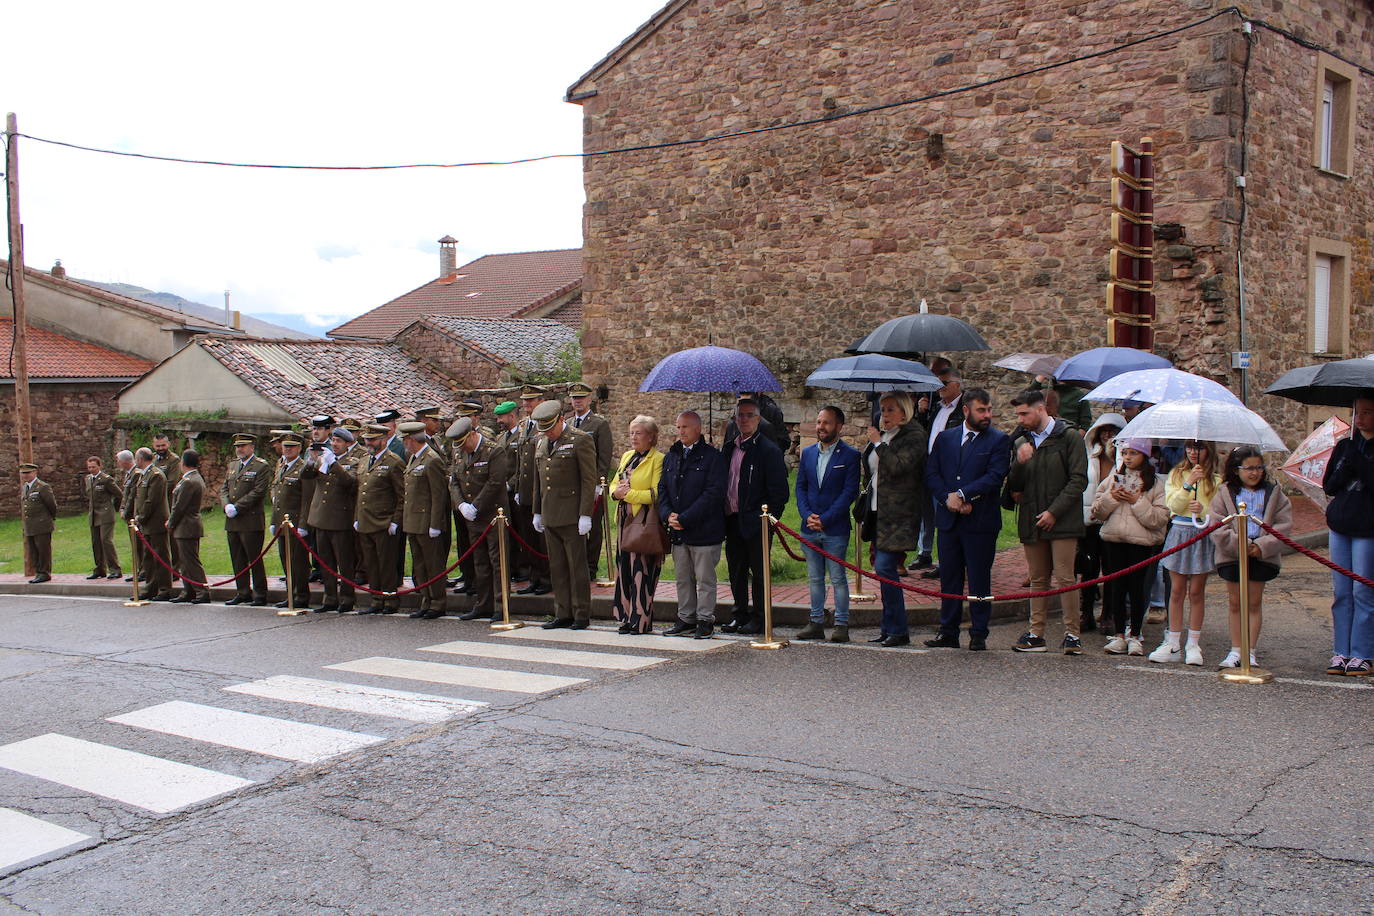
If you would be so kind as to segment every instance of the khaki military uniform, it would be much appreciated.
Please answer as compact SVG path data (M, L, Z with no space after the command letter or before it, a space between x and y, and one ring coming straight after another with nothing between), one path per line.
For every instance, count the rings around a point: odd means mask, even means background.
M419 586L445 570L447 554L442 532L449 526L449 502L446 467L441 456L427 445L406 464L403 516L403 529L408 537L412 560L412 574L414 583ZM441 616L445 609L446 583L442 576L419 593L420 610L434 617ZM441 533L434 537L429 536L431 529Z
M455 516L465 526L468 544L476 543L495 517L498 509L506 509L506 451L483 432L477 448L470 454L459 448L450 469L450 493ZM499 570L500 530L493 528L485 542L473 550L474 568L472 610L496 617L495 595L499 584L495 581ZM465 503L470 504L477 510L473 521L464 519L458 508Z
M133 506L137 479L136 467L132 467L124 472L122 487L122 497L120 503L119 512L127 528L127 523L133 520L134 516ZM130 530L132 560L140 577L146 576L148 561L144 554L142 544Z
M537 470L533 503L534 513L541 516L549 557L549 566L555 598L555 617L561 619L590 620L590 578L587 573L587 538L577 532L579 517L592 515L597 481L596 451L592 437L566 423L560 437L553 441L541 435L535 454Z
M612 433L609 422L599 414L589 411L586 417L568 416L567 423L592 437L596 452L598 486L602 480L610 480L615 464ZM592 518L592 525L587 544L589 576L595 580L603 544L604 520L608 500L604 491L597 500Z
M52 568L52 555L51 542L58 507L50 485L36 477L32 482L25 484L21 510L23 534L37 575L50 576Z
M88 509L88 517L94 563L93 574L100 576L110 575L117 577L122 574L114 539L114 533L118 511L123 499L123 492L110 474L102 471L94 475L87 474L83 479L83 487Z
M237 510L237 515L231 518L226 514L225 527L232 563L236 576L237 597L243 600L266 601L267 587L265 568L260 560L247 569L248 564L262 552L265 531L264 506L271 481L267 462L256 454L245 461L237 458L232 460L221 488L221 500L224 507L233 504Z
M533 527L535 480L535 452L537 445L543 438L532 420L525 418L514 430L517 463L514 480L514 493L519 502L512 507L512 519L516 534L526 543L533 547L533 551L522 548L522 565L530 570L530 586L547 586L550 582L550 562L547 556L543 557L537 556L535 552L548 554L544 535Z
M172 540L177 546L183 585L182 595L185 600L199 598L203 601L209 601L210 593L206 584L207 578L200 556L201 541L205 532L201 512L206 485L197 468L184 470L173 488L169 510L167 528Z
M355 517L369 586L376 591L395 592L399 581L396 564L402 528L405 491L405 463L385 447L376 457L370 455L358 466ZM386 613L394 612L400 605L397 597L373 596L372 606ZM390 529L394 523L396 534Z
M299 456L290 464L283 458L278 461L273 475L271 524L272 530L280 529L288 516L293 526L309 528L306 516L312 484L301 477L306 465L306 458ZM290 553L291 584L295 608L308 608L310 604L310 557L306 548L288 532L278 541L278 550L283 569L287 568L287 541L291 538Z
M148 556L148 590L143 594L145 598L169 598L172 593L172 575L166 564L170 564L170 550L167 523L169 516L168 490L166 478L156 464L149 464L137 477L135 484L134 511L135 519L146 543L145 552L156 556Z
M337 457L327 470L322 469L317 460L308 461L301 478L313 483L307 515L309 526L316 536L316 547L322 559L321 572L324 595L324 608L347 612L355 607L355 590L353 585L331 572L328 566L346 578L355 574L354 530L357 462L347 451L343 456Z
M169 449L165 456L154 451L153 465L158 467L163 472L170 493L182 475L183 470L179 455ZM174 569L180 571L181 567L179 561L178 546L175 539L170 539L169 543L170 555L170 561Z

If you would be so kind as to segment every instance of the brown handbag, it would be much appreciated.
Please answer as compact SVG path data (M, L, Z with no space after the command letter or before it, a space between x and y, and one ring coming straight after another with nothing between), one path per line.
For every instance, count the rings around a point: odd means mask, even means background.
M655 501L632 513L627 510L627 505L621 502L619 516L620 550L632 553L661 556L667 554L670 550L666 528L661 523Z

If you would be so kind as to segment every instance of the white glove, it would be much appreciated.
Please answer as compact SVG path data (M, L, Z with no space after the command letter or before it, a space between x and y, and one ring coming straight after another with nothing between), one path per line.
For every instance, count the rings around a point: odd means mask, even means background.
M459 511L463 518L470 522L475 521L477 514L477 508L472 504L464 502L460 504Z
M432 527L428 529L428 536L431 538L438 538L442 532L438 529L432 528Z
M230 518L236 517L238 512L237 508L235 504L227 504L224 510L226 516Z
M603 485L598 484L595 488L595 497L599 498L604 494L605 488Z
M276 534L277 526L273 525L269 525L269 535L275 536Z
M581 536L587 536L591 530L592 520L590 516L580 516L577 525L578 534Z
M388 535L395 535L398 530L398 524L393 522L389 524L388 529Z
M327 449L321 453L321 459L320 463L322 470L327 471L337 459L337 456L331 449Z
M309 537L309 531L306 527L297 525L296 528L297 531L301 537Z
M544 533L545 528L542 517L542 514L534 514L532 521L532 525L537 532Z
M518 492L513 494L513 499L516 506L521 504L520 496Z
M360 530L358 521L354 521L352 525L352 526L355 531L359 531Z

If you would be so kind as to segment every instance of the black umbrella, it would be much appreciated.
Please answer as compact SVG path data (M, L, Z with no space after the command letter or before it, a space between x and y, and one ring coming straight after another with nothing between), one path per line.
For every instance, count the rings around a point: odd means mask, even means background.
M854 345L851 352L868 353L881 353L898 356L936 352L988 350L990 345L967 323L953 316L929 314L926 301L921 299L919 313L890 319Z
M1308 405L1349 407L1361 391L1374 391L1374 358L1366 357L1349 359L1293 369L1283 375L1267 388L1264 393L1283 397Z

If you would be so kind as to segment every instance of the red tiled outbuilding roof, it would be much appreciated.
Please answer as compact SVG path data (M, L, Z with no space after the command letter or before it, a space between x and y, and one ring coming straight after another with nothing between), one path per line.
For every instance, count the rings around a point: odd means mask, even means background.
M26 351L29 376L34 379L78 378L83 379L109 378L126 380L139 378L153 367L153 362L93 344L73 339L52 331L30 326L26 329ZM14 324L12 317L0 317L0 377L13 378L11 361Z

